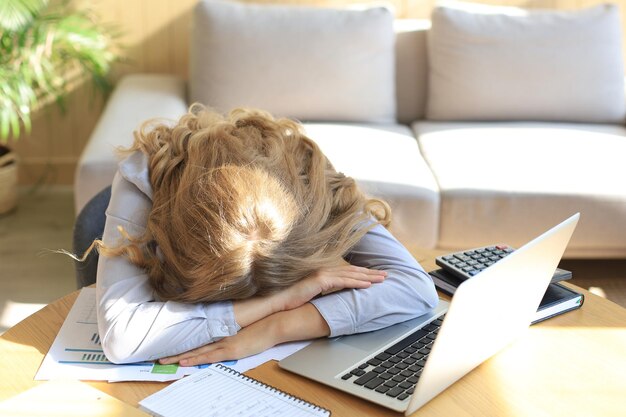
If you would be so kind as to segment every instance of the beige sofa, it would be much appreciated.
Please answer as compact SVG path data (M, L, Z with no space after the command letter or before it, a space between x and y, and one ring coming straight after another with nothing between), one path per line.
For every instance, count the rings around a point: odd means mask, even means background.
M310 137L316 141L338 170L354 177L367 192L386 199L393 207L393 232L410 247L457 249L502 242L518 246L574 212L582 212L581 221L565 255L569 257L626 257L626 142L624 86L619 19L615 7L603 6L573 14L530 13L487 14L437 8L431 21L395 20L386 9L338 10L245 5L211 0L199 3L194 13L189 81L166 75L133 74L120 80L82 155L75 175L76 212L99 190L110 184L117 167L113 147L130 145L133 132L144 120L156 117L178 119L195 100L224 111L238 105L253 106L302 120Z

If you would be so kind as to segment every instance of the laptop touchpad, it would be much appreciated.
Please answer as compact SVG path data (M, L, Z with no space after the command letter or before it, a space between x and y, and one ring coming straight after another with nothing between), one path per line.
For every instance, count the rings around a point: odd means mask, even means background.
M339 337L335 339L335 342L344 344L366 351L370 352L386 344L391 340L408 331L411 327L401 323L393 326L370 332Z

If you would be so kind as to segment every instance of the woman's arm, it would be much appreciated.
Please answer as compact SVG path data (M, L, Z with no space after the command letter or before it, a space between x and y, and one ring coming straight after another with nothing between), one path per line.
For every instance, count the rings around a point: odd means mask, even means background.
M386 276L386 272L345 264L322 268L292 286L270 296L260 297L253 297L248 299L233 301L233 307L237 322L242 327L248 326L263 318L273 314L298 308L320 294L324 294L347 288L356 289L362 289L369 288L372 284L383 282Z
M327 337L330 333L330 329L324 319L310 302L299 307L274 314L264 318L243 329L235 335L176 356L160 359L161 364L179 363L183 366L192 366L200 364L213 363L247 357L264 351L278 344L290 341L305 340L321 337Z
M341 265L336 267L322 268L289 288L277 294L282 311L268 316L250 324L235 335L181 354L163 358L159 361L164 364L180 362L185 366L208 363L230 359L239 359L265 350L277 344L289 341L304 340L330 335L330 328L317 309L308 301L319 294L347 288L369 289L373 284L381 285L387 273L350 265Z
M431 278L401 243L386 229L380 225L375 225L357 244L345 259L351 264L387 272L387 276L384 283L362 290L346 290L315 299L311 301L326 321L331 331L329 336L336 336L375 330L413 318L425 313L437 305L438 297Z

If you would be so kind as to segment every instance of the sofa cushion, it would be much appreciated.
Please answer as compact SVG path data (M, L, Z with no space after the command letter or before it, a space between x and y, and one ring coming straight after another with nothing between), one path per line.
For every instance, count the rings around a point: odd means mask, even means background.
M191 44L190 99L226 111L239 106L262 108L276 115L315 121L395 122L394 30L392 13L388 9L379 7L359 10L249 4L224 1L211 0L199 2L193 15L193 34Z
M566 253L570 256L626 256L626 164L622 163L626 150L626 128L615 125L594 125L528 122L475 123L417 122L413 125L424 157L435 175L441 192L441 220L439 246L443 248L464 248L499 243L506 243L519 246L575 212L581 212L581 220Z
M306 123L306 134L317 143L338 171L354 178L367 194L386 200L392 206L392 222L391 229L395 236L409 247L431 248L435 246L438 238L439 197L436 183L419 150L416 140L408 127L399 125L333 124L318 124Z
M515 8L482 6L470 7L471 11L443 7L435 8L432 18L432 28L429 34L429 98L426 116L432 120L531 120L590 122L623 122L626 114L620 16L617 6L607 4L577 11L525 11Z

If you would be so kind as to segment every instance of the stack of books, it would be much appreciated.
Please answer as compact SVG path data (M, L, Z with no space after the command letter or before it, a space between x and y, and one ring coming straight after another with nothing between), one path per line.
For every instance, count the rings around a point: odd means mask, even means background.
M532 324L537 323L555 316L581 307L584 301L584 295L573 290L561 284L561 282L570 279L573 274L569 271L557 268L542 300L540 304ZM452 296L458 287L465 279L452 274L442 269L437 269L429 273L438 289Z

